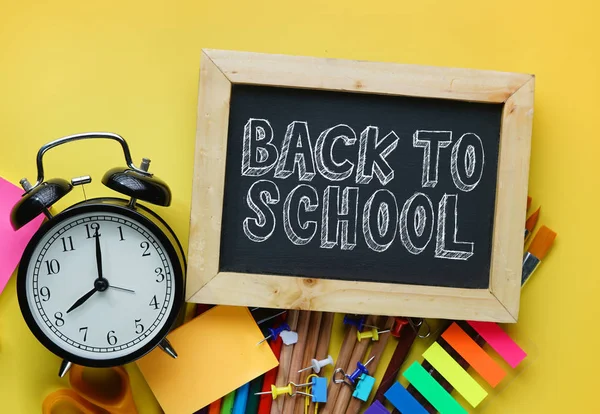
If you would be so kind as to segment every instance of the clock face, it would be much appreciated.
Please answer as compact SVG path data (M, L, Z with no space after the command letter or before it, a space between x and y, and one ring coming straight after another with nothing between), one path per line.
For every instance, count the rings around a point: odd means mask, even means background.
M19 274L21 295L26 298L26 319L36 335L51 349L59 348L58 354L74 362L95 360L99 366L116 361L128 362L135 355L140 356L158 343L167 332L178 311L176 289L181 289L172 262L172 249L149 220L136 217L136 213L122 214L112 211L97 211L88 208L79 213L71 213L45 230L29 248L27 265L24 275Z

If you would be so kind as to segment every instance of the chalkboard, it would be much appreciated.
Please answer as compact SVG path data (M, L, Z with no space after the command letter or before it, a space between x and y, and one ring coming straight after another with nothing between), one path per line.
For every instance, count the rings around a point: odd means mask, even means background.
M203 50L201 62L196 143L190 224L187 300L191 302L358 313L515 322L518 316L520 289L520 264L522 255L533 108L534 77L528 74L212 50Z
M273 274L349 280L469 288L488 288L489 277L502 103L453 102L448 100L234 84L231 94L220 254L220 271Z

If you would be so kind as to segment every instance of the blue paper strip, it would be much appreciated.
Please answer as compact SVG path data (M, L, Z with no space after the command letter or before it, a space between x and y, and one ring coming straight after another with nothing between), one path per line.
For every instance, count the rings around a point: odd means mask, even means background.
M393 406L403 414L428 414L428 412L399 382L395 382L384 395L390 402Z

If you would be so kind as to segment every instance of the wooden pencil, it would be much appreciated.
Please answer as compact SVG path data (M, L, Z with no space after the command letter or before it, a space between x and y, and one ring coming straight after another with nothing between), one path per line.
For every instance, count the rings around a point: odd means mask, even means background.
M319 360L327 358L329 354L329 347L331 339L333 323L334 321L335 313L331 312L323 312L320 327L315 358ZM309 404L308 414L314 414L316 405L314 404ZM323 371L321 371L320 376L324 376ZM313 374L312 370L310 373Z
M311 365L311 360L315 357L317 345L319 338L320 327L322 319L322 312L318 311L311 312L306 344L300 369ZM295 398L294 409L294 414L304 414L305 399L302 395ZM310 382L306 378L313 373L312 370L310 370L299 373L298 383L306 383Z
M311 311L300 311L297 329L298 337L298 341L294 346L287 380L286 380L284 385L293 382L299 384L300 373L297 372L302 368L302 364L311 315ZM288 414L293 412L296 397L290 397L288 396L277 400L283 401L282 408L282 413Z
M278 367L274 367L264 375L259 392L267 392L271 390L271 385L275 384L276 379L278 372ZM259 414L270 414L273 401L271 395L265 394L258 396L258 408L256 412ZM278 338L270 343L271 348L275 356L279 361L281 352L283 346L281 337ZM249 414L253 413L249 411Z
M357 362L361 362L364 360L366 352L370 344L371 340L365 340L358 342L355 337L355 344L349 361L347 365L344 369L349 376L357 367ZM347 407L353 391L348 385L342 384L337 384L340 389L336 400L331 411L334 414L344 414ZM365 324L367 325L380 326L384 319L371 315L366 320Z
M368 357L374 356L373 361L367 366L371 376L373 376L377 368L391 335L390 333L385 333L380 336L379 340L373 343ZM359 414L363 401L357 398L353 398L351 397L347 408L344 412L348 414ZM384 329L391 329L394 322L394 317L388 317L384 325Z
M275 383L273 384L279 387L287 385L286 381L289 375L290 366L294 345L283 345L280 353L279 366ZM287 322L292 331L296 331L299 317L299 310L290 310L288 314ZM271 406L270 414L282 414L283 404L283 397L274 401Z
M385 403L385 392L395 383L401 368L417 336L417 331L407 324L401 328L398 343L391 358L387 368L383 376L375 395L374 400Z
M347 365L352 354L353 348L357 341L356 334L357 330L355 326L352 325L347 328L337 359L334 370L334 372L339 368L346 369ZM340 390L343 384L335 384L332 379L329 384L328 389L327 402L321 412L323 414L330 414L332 410Z
M329 347L331 339L333 323L334 321L335 313L331 312L323 312L322 315L319 337L316 350L315 357L319 360L325 359L329 354Z

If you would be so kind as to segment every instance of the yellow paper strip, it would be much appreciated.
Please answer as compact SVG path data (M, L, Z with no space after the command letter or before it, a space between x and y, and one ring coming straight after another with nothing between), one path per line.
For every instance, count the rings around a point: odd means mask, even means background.
M473 407L477 407L482 400L487 396L487 392L436 342L435 341L422 355Z

